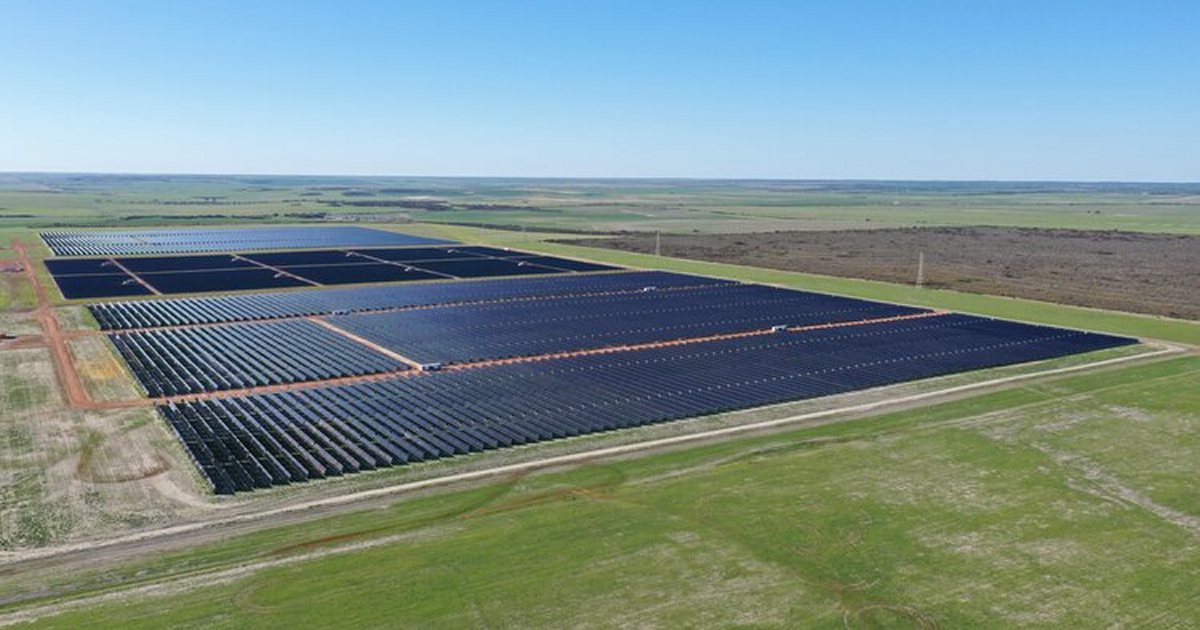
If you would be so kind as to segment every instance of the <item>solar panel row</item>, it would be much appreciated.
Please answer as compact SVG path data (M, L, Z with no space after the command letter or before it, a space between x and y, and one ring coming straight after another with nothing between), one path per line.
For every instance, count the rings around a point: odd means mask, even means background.
M141 279L152 286L161 293L168 294L210 292L228 290L249 290L291 288L312 286L303 280L281 274L272 270L259 268L248 269L152 273L138 274Z
M217 492L229 493L470 452L789 401L993 366L1031 361L1132 343L1129 339L957 315L945 315L925 319L753 337L430 374L390 380L161 406L161 412Z
M353 226L304 226L298 227L215 228L164 229L131 231L58 231L41 233L42 239L56 256L136 255L147 254L251 250L365 246L397 246L453 243L443 239L429 238Z
M47 260L46 264L65 298L143 295L152 293L144 284L163 294L194 293L364 283L548 274L610 270L615 267L487 247L418 247L413 248L328 250L239 254ZM112 278L100 278L101 273Z
M420 363L457 363L564 352L620 345L647 343L768 329L779 325L791 327L910 315L928 311L903 306L755 285L725 285L684 291L659 291L460 306L452 309L427 309L331 317L328 321L339 328L387 348Z
M664 272L630 272L609 274L535 277L501 280L477 280L404 286L381 286L254 294L92 304L88 308L103 330L112 330L258 320L288 317L322 315L343 311L349 312L370 311L467 302L507 300L548 296L640 290L647 287L669 288L732 284L728 281Z
M407 247L403 248L374 249L354 248L331 250L312 250L285 252L205 254L198 255L49 259L44 262L53 275L109 274L122 273L121 267L140 274L213 270L257 269L266 266L290 269L388 263L418 263L454 261L508 260L551 267L557 270L591 271L613 268L609 266L534 254L520 251L486 247Z
M113 297L123 297L153 295L151 291L131 277L123 274L64 276L55 276L54 279L64 297L68 299L79 299Z
M797 326L882 318L929 312L922 309L753 285L726 285L680 291L659 291L567 297L335 317L321 321L418 363L455 363L535 355L762 330L778 325ZM357 365L351 357L328 354L336 351L350 356L360 344L325 328L290 328L282 324L314 324L306 320L285 320L269 323L239 323L210 327L161 329L137 333L115 333L113 337L154 341L163 344L171 351L138 357L151 373L180 374L185 366L202 374L223 374L229 357L218 350L232 344L250 346L254 351L243 367L252 374L288 383L347 375L339 372L284 372L278 365L302 344L287 344L286 336L316 333L337 338L328 348L304 348L310 362L327 357L341 365ZM186 393L232 388L229 380L211 379L197 382L152 379L145 383L147 391ZM208 351L199 353L194 350L201 341Z
M157 397L246 388L404 370L407 365L305 319L289 321L121 333L110 335L111 340L149 396Z

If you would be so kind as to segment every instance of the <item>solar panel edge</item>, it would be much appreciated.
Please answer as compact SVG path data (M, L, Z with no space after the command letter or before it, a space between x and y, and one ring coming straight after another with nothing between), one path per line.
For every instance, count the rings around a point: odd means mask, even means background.
M84 230L56 231L39 231L39 239L57 256L99 255L116 256L143 253L150 254L225 251L250 248L229 247L228 241L207 244L202 240L197 244L169 244L171 240L188 234L194 239L257 235L263 238L256 242L267 245L256 249L296 249L310 244L314 247L386 245L395 246L422 245L454 245L454 241L358 226L303 226L270 226L247 228L186 228L130 231L88 231ZM353 235L341 240L318 238L319 233Z

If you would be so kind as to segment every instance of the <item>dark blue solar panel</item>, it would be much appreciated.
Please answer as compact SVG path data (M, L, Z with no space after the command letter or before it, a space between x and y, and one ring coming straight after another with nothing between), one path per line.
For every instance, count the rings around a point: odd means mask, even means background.
M409 247L402 248L351 250L323 250L284 252L141 257L121 257L116 260L136 274L233 269L278 268L300 276L310 267L314 282L330 285L393 281L402 282L420 279L471 277L484 277L496 275L530 275L611 270L617 268L546 256L539 256L503 250L493 251L513 256L513 261L488 258L452 248ZM230 275L228 282L220 282L218 276L209 276L205 279L167 279L168 289L159 289L165 293L231 291L296 286L295 282L268 282L262 273L249 282L250 275ZM106 258L46 261L53 274L104 273L120 273L119 269ZM432 268L426 273L405 272L404 267L411 266ZM340 271L331 268L340 265L356 266L352 269ZM400 265L395 269L383 266L390 263ZM97 293L95 297L111 294Z
M483 246L455 246L451 248L458 252L485 257L495 257L506 258L516 256L522 256L533 255L526 252L515 250Z
M325 266L309 266L282 268L287 271L324 285L350 284L376 282L401 282L444 279L444 277L396 265L380 263Z
M305 282L281 275L274 271L257 267L243 270L147 273L139 274L141 278L163 294L188 293L197 293L219 291L312 286Z
M914 320L762 336L495 366L339 386L165 406L160 411L218 492L229 493L282 483L540 441L821 396L974 369L1032 361L1133 343L1130 339L956 315L946 315ZM248 435L271 447L243 446Z
M255 268L252 263L238 259L231 255L216 255L147 257L125 257L117 259L119 263L134 273L169 271L186 271L212 269Z
M54 275L101 274L117 274L124 273L106 258L99 259L65 260L48 259L44 261L47 269Z
M461 259L471 259L480 257L463 251L471 248L453 247L432 248L428 247L412 247L408 248L380 249L357 249L356 251L366 255L385 260L405 262L428 260Z
M320 250L315 251L258 253L246 254L247 258L272 266L321 265L362 263L365 259L340 250Z
M477 260L461 260L427 261L412 264L418 268L434 272L462 278L494 276L511 276L556 273L562 273L562 271L546 267L507 260L481 258Z
M461 302L486 301L543 296L637 291L647 287L666 289L736 283L724 280L663 272L626 272L607 274L532 277L497 280L470 280L425 284L312 290L300 292L278 292L247 295L202 297L138 302L121 302L89 305L89 309L104 330L224 322L326 314L344 310L352 312L400 308Z
M127 296L150 295L150 291L125 274L117 275L97 275L59 276L53 277L65 299L91 298L115 296Z
M530 257L523 257L514 259L523 262L536 264L562 270L578 272L587 272L616 269L615 267L601 264L560 258L547 256L532 256Z
M331 317L328 322L421 363L453 363L563 352L618 345L644 343L768 329L778 325L793 327L909 315L928 311L915 308L756 285L731 285L680 291L659 291L471 305L445 309L424 309Z

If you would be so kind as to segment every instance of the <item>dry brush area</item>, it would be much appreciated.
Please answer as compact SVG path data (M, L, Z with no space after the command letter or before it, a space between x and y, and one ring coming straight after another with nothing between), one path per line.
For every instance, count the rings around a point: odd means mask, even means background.
M917 280L919 257L923 257L925 286L1189 319L1200 319L1200 236L990 227L968 227L806 232L793 231L751 234L662 234L661 255L819 274L913 284ZM574 243L651 254L656 247L654 234L637 234L605 239L591 239Z

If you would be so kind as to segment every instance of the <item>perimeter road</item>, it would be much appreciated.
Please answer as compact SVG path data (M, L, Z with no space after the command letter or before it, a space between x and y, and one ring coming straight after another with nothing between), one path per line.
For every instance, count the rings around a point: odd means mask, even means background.
M17 238L12 241L12 248L17 254L18 263L22 266L34 291L36 303L33 313L43 330L42 338L48 349L65 398L69 406L79 409L113 409L151 405L150 400L119 401L96 401L92 399L74 366L65 338L52 310L44 286L42 285L24 246Z

